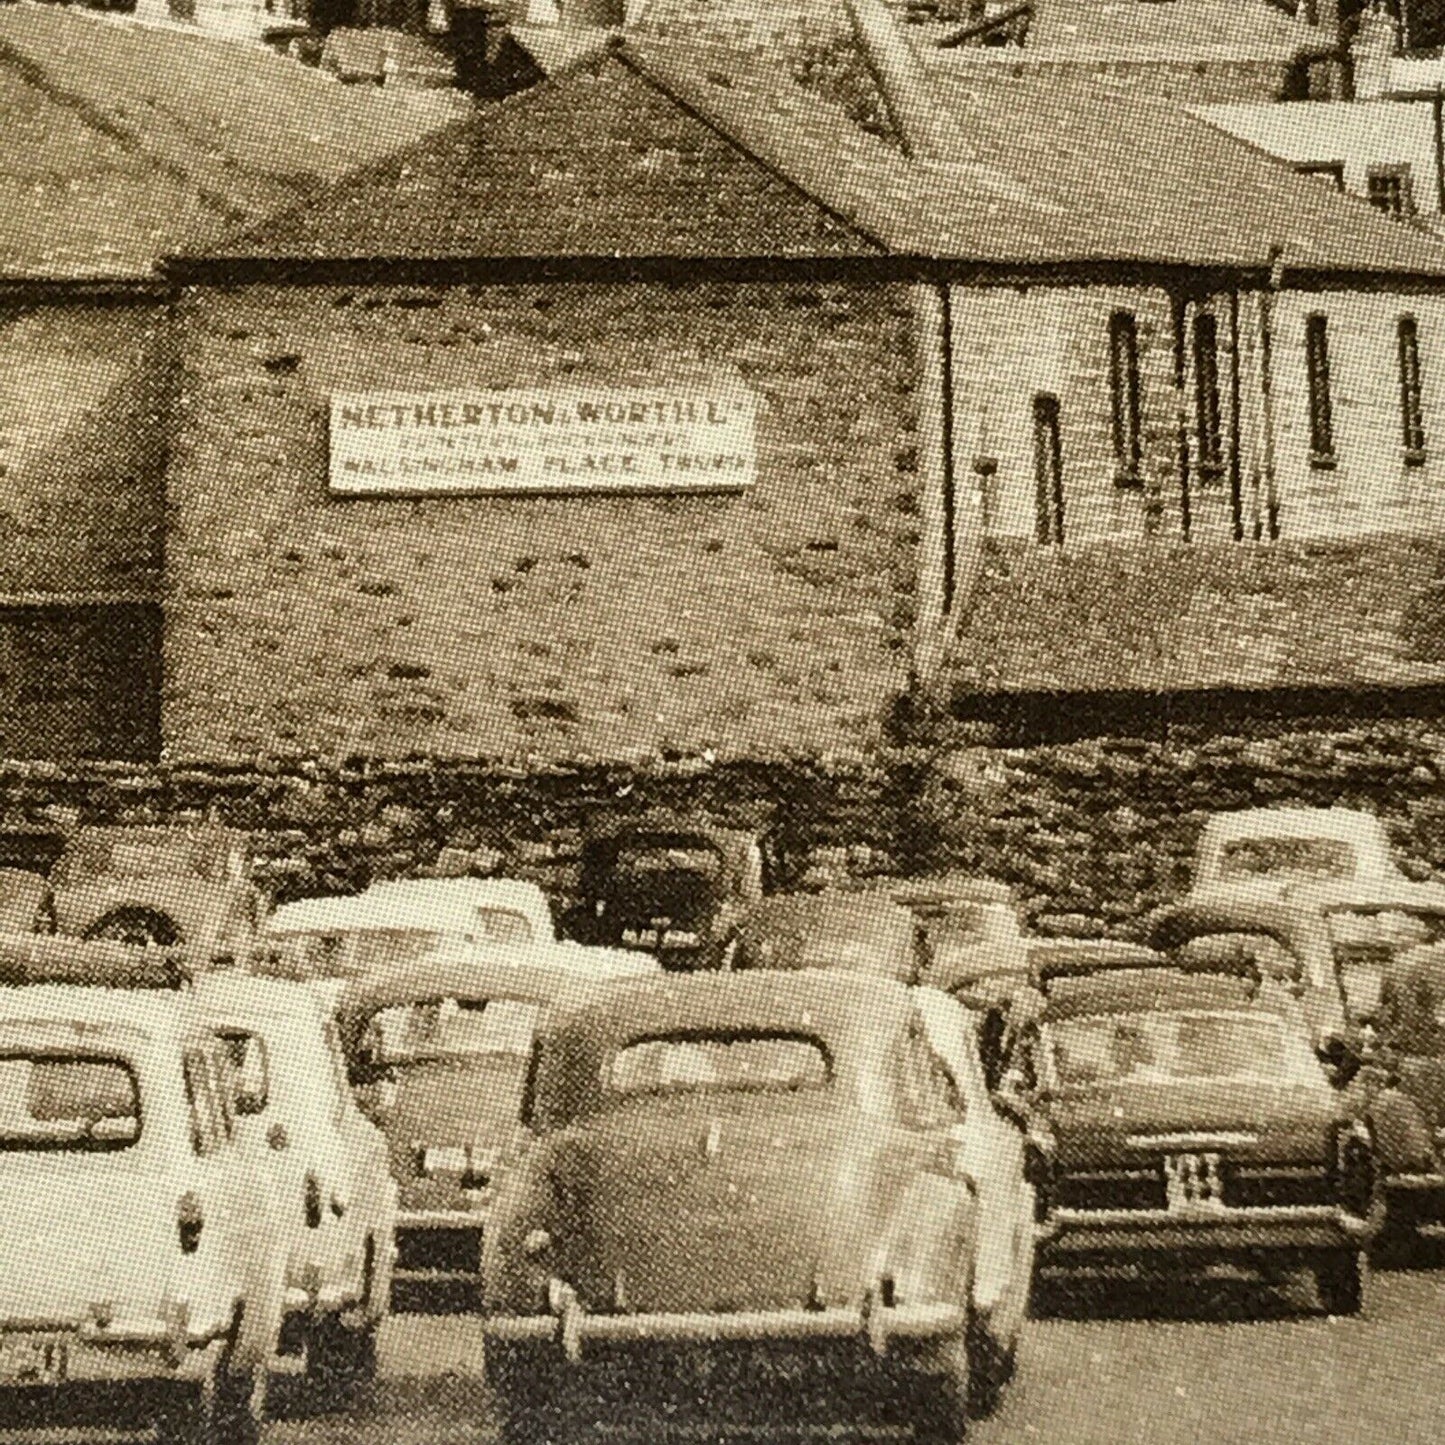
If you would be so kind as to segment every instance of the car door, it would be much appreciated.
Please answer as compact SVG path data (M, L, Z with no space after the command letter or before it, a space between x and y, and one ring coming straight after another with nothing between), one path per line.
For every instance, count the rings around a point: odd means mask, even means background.
M945 1065L930 1044L922 1018L914 1017L907 1026L896 1059L900 1184L884 1250L899 1301L947 1301L965 1304L969 1297L977 1211L977 1185L967 1169L953 1131L964 1119L965 1106Z
M186 1043L182 1062L190 1129L191 1156L187 1172L189 1185L176 1206L182 1253L186 1256L192 1323L204 1322L207 1328L226 1329L241 1310L241 1332L236 1342L236 1360L245 1365L261 1365L272 1353L280 1325L280 1270L271 1241L269 1192L255 1175L237 1141L226 1099L228 1080L219 1047L209 1038L200 1034Z
M987 1088L983 1069L978 1059L966 1010L954 998L933 990L920 990L920 1007L931 1044L950 1073L963 1103L964 1117L953 1129L964 1167L977 1183L978 1197L973 1292L974 1304L992 1316L1006 1336L1016 1329L1026 1308L1033 1257L1034 1191L1025 1178L1024 1119L1010 1120L1000 1115Z

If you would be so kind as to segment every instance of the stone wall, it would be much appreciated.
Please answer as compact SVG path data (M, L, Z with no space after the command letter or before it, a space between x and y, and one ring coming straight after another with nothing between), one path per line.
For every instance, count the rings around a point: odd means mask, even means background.
M619 766L521 771L466 765L151 768L9 765L0 771L0 802L7 827L57 828L79 821L155 821L206 814L254 831L262 872L280 901L317 892L354 890L374 878L424 873L445 847L469 850L478 865L538 880L561 908L571 899L578 843L589 819L661 805L727 825L764 830L780 888L834 878L958 868L1005 879L1016 887L1029 919L1047 928L1067 920L1120 934L1185 886L1198 832L1210 811L1275 804L1361 807L1382 815L1401 855L1445 876L1445 715L1333 727L1321 720L1293 729L1277 724L1212 736L1204 725L1178 724L1156 739L1114 736L1053 745L1000 747L979 730L844 763L709 765L694 758L640 772Z
M850 748L877 734L880 715L905 679L917 565L916 353L906 288L708 285L685 279L674 286L487 286L428 289L248 288L191 292L182 302L183 392L170 480L165 737L168 758L241 758L259 755L615 759L682 751L774 757ZM741 495L338 498L327 491L327 403L332 392L673 382L739 373L758 398L757 483Z

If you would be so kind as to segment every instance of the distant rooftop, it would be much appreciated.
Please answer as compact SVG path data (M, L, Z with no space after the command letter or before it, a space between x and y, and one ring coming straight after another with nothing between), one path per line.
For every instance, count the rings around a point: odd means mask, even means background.
M25 3L0 6L0 110L6 129L0 152L0 278L139 277L165 252L205 241L298 201L349 171L416 139L471 108L456 93L349 88L259 46L131 23L123 17Z

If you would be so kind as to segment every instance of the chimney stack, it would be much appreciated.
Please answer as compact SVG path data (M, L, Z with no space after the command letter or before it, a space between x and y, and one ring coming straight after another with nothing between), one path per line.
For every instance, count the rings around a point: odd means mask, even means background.
M933 88L919 54L881 0L843 0L851 25L906 154L917 161L956 162L976 159Z

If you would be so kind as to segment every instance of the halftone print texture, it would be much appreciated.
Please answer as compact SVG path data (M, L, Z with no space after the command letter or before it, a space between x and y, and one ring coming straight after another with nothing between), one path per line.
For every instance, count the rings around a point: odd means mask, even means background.
M1379 1442L1432 1440L1445 1390L1445 501L1445 10L1431 0L629 0L11 0L0 23L0 1434L221 1445L570 1445L573 1441Z

